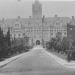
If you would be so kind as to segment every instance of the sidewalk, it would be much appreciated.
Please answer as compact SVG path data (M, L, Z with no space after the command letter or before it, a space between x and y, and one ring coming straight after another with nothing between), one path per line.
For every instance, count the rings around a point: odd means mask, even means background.
M57 61L55 62L57 62L63 66L67 68L74 69L75 69L75 61L73 61L69 62L63 59L62 59L59 57L49 52L45 52L54 59Z

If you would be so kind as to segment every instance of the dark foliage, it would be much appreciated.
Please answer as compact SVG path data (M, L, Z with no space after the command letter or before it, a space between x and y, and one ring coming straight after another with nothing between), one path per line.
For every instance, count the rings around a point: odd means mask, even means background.
M4 60L5 59L13 56L17 54L21 54L20 53L29 51L29 47L30 48L28 45L29 39L30 38L26 37L23 39L17 40L19 39L13 40L11 42L10 37L10 28L8 28L8 31L6 35L4 36L3 32L0 27L0 61Z
M65 37L61 40L60 40L56 38L52 38L51 41L50 41L46 43L46 47L48 51L52 51L51 50L56 52L64 54L62 53L65 53L67 55L67 59L68 61L73 60L75 60L75 41L72 40L66 37Z

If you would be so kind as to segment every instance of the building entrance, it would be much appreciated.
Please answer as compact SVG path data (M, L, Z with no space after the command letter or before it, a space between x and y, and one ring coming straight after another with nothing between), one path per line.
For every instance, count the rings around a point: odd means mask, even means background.
M36 45L40 45L40 40L36 40Z

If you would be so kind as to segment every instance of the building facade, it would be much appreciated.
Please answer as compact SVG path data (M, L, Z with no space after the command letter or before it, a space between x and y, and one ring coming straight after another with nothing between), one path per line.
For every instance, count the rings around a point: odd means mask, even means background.
M5 35L8 29L8 27L10 27L11 37L11 39L18 38L25 38L23 37L27 36L31 39L29 40L34 42L33 43L37 42L36 41L36 40L40 40L41 43L43 41L41 40L48 41L53 37L56 37L56 33L61 32L62 33L62 37L66 37L67 35L67 23L71 22L73 20L71 18L67 17L60 17L56 15L53 17L46 17L42 15L42 7L41 3L37 0L35 0L35 1L32 5L32 16L31 16L28 18L21 18L19 15L17 18L3 19L0 21L0 25L3 29Z

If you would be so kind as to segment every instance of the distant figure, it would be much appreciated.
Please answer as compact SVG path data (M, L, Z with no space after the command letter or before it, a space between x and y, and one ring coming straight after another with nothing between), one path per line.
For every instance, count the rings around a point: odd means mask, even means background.
M36 45L40 45L40 41L38 39L36 42Z

